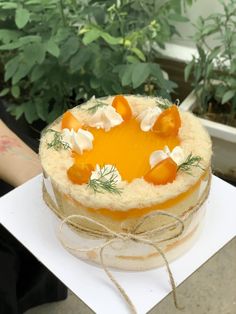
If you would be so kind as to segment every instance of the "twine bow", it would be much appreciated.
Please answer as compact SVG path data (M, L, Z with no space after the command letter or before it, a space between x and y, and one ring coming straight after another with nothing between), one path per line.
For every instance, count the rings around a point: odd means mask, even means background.
M132 313L137 313L134 305L125 291L113 276L104 262L104 251L106 247L118 240L125 241L130 240L152 246L160 255L164 260L168 273L172 289L175 307L180 309L177 302L176 289L175 281L165 254L159 246L160 243L177 238L182 235L184 228L184 223L182 219L172 214L162 211L157 211L141 218L137 224L132 229L128 231L117 232L112 230L103 224L88 217L80 215L71 215L65 218L61 223L59 233L60 240L64 247L73 251L86 252L98 249L100 253L100 261L104 270L110 279L118 289L130 307ZM70 247L64 240L62 236L63 234L63 226L68 223L77 229L77 231L84 233L89 236L105 240L105 242L99 245L88 248ZM166 216L174 219L174 222L164 226L145 231L140 230L149 219L151 220L158 216ZM81 225L77 220L84 220L95 226L100 228L100 230L98 229ZM164 238L159 236L164 232L161 232L165 229L171 232L175 231L176 233ZM76 218L76 223L71 220ZM180 226L178 231L178 225Z

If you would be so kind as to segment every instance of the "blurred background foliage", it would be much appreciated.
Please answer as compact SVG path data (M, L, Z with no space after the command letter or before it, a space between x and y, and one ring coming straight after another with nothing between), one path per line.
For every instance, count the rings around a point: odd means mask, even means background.
M154 42L163 48L167 42L175 35L179 35L175 26L177 22L186 22L187 20L182 13L187 5L191 5L193 0L168 0L164 1L146 0L108 0L104 1L94 0L13 0L0 2L0 53L1 83L0 96L7 100L7 110L18 119L23 115L29 124L39 119L49 123L66 110L88 99L94 95L97 97L106 95L136 93L140 94L157 95L170 98L170 94L176 89L176 84L170 81L156 60L159 54L153 47Z

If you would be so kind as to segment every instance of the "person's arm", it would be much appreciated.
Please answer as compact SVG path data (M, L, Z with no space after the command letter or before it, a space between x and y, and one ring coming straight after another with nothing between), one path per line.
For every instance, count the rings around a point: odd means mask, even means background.
M32 150L14 133L0 120L0 178L4 181L10 184L15 187L20 185L41 172L41 168L39 160L37 154Z

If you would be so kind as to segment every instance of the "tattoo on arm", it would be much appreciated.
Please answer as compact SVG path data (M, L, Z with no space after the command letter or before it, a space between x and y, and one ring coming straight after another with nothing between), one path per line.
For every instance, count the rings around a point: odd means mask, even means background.
M5 154L10 153L13 155L17 156L18 158L26 160L36 164L38 164L38 159L34 158L29 152L27 152L21 144L16 138L5 135L1 136L0 137L0 154Z
M10 136L3 135L5 136L0 136L0 153L5 153L13 149L13 148L20 147L21 147L20 143L17 140L17 139L9 137Z

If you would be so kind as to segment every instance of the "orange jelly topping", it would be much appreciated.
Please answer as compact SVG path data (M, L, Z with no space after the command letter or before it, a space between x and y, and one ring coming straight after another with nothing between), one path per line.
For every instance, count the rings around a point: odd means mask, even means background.
M128 102L126 98L122 95L116 95L113 100L112 105L125 121L130 120L132 116L132 112Z
M64 128L73 129L77 132L80 127L81 129L81 124L79 122L71 112L68 111L64 113L62 119L61 124L61 128L64 129Z
M177 135L180 127L181 125L181 121L178 109L176 105L174 105L162 112L158 117L152 129L160 135L165 136Z
M81 163L79 164L75 163L67 170L67 174L69 178L72 182L76 184L80 184L87 183L89 179L94 168L91 164L87 164Z
M82 155L77 154L73 151L73 156L75 159L75 163L79 164L83 163L90 164L95 168L96 164L102 165L111 164L117 168L123 180L130 182L134 179L143 177L150 169L149 160L150 155L153 151L163 149L166 144L172 151L175 146L179 145L180 141L177 135L174 136L164 137L152 131L146 132L142 131L140 127L140 122L133 118L113 128L108 132L106 132L102 129L98 129L90 127L85 128L94 135L93 148L91 151L84 151Z
M176 177L177 171L177 164L171 159L173 158L168 157L157 164L145 174L144 179L148 182L153 183L157 185L161 185L173 182Z

